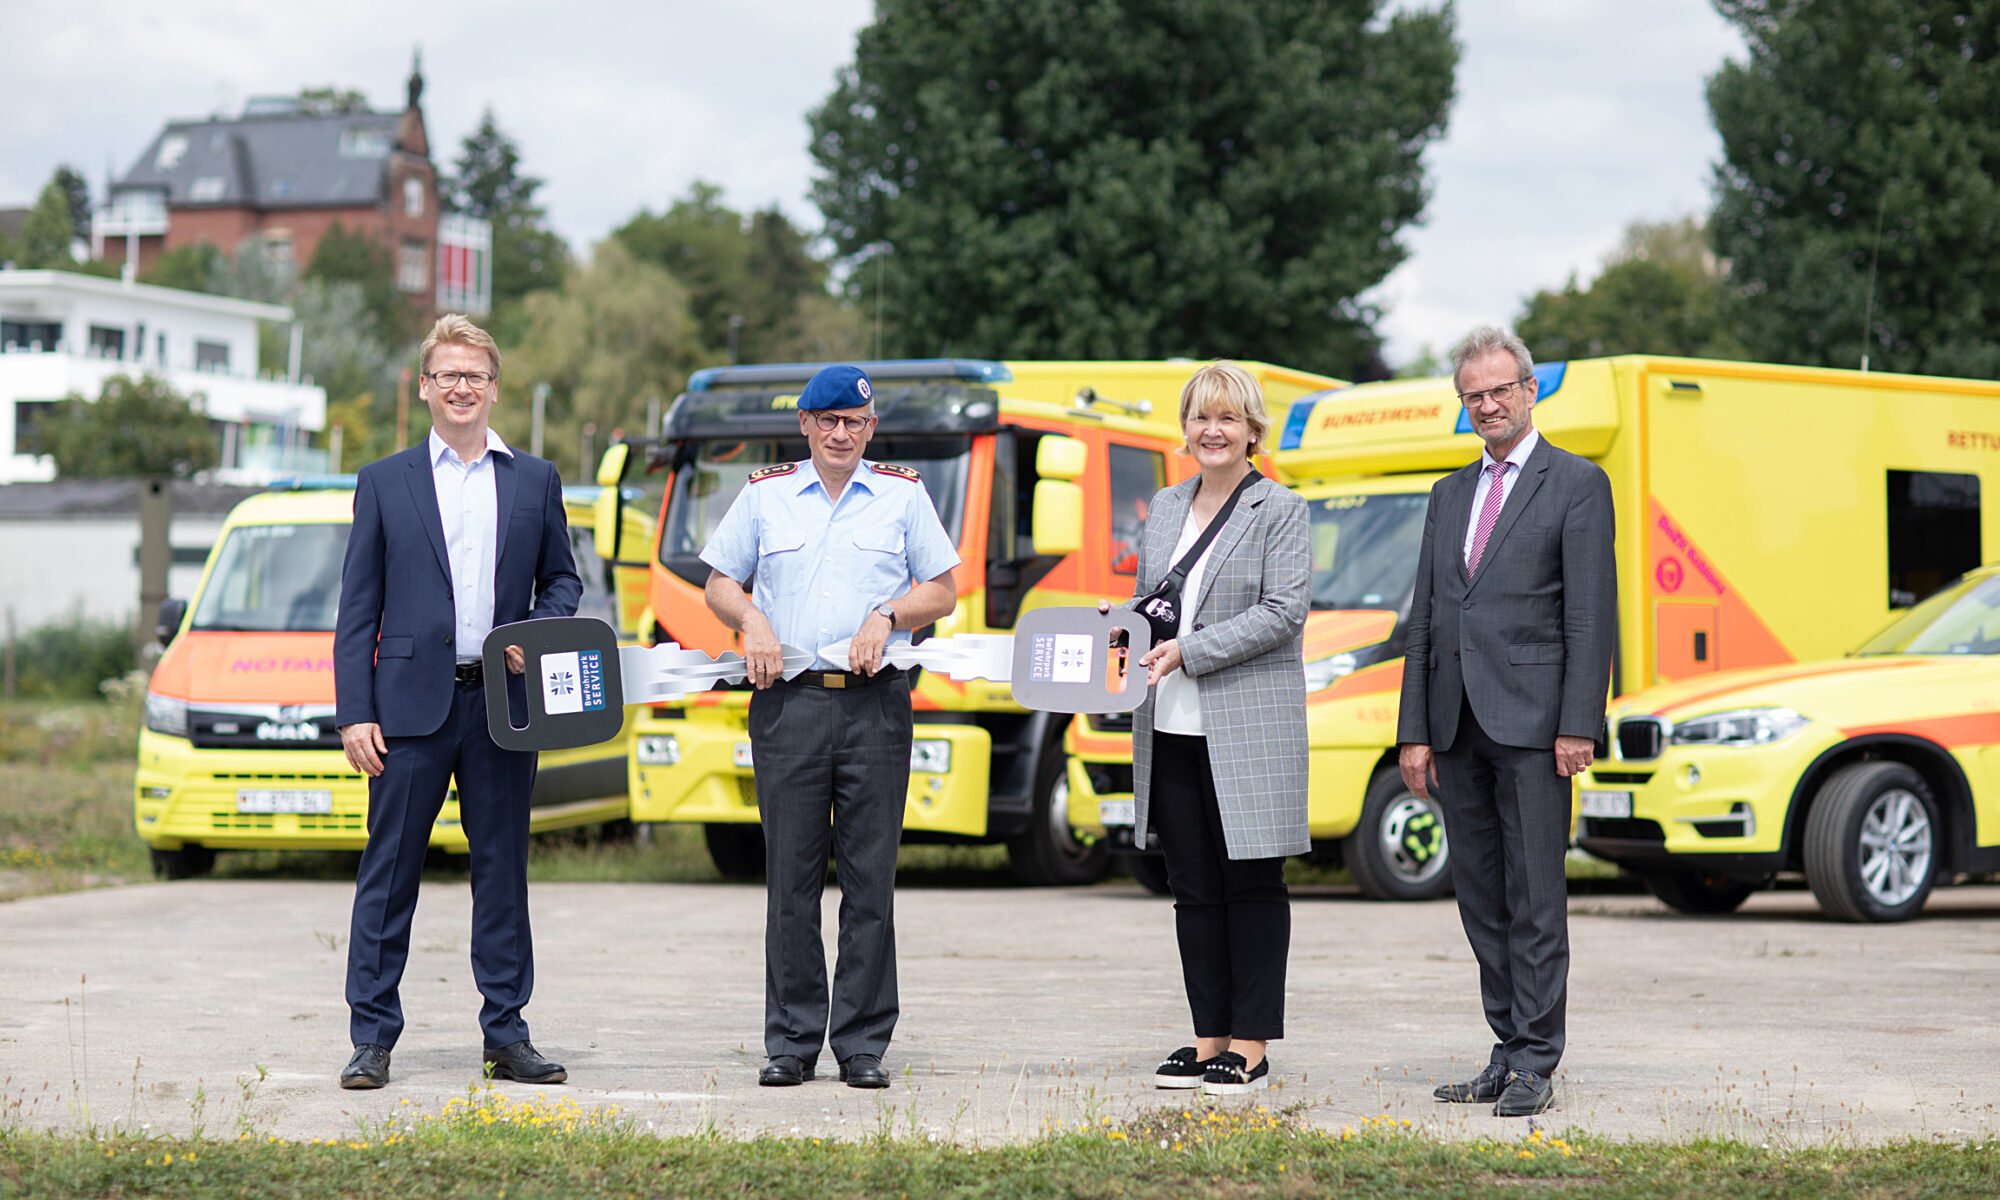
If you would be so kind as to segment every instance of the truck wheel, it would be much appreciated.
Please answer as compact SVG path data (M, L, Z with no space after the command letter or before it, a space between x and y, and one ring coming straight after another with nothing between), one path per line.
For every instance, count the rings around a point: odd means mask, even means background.
M1442 815L1435 799L1421 799L1406 789L1397 766L1389 765L1377 771L1365 796L1359 823L1342 844L1342 856L1363 896L1378 900L1419 901L1441 898L1451 891L1449 852Z
M208 875L213 870L217 852L204 846L188 844L177 850L150 849L152 869L156 877L169 880L191 879Z
M1132 877L1149 892L1157 896L1168 897L1172 895L1164 854L1129 854L1121 856L1123 864Z
M1937 872L1936 842L1941 823L1928 786L1918 773L1902 763L1879 761L1853 764L1836 773L1819 792L1807 819L1803 859L1808 883L1825 913L1837 920L1879 922L1906 921L1923 909Z
M709 823L704 825L704 836L711 859L718 872L727 880L753 880L761 878L765 872L765 844L760 823Z
M1057 748L1044 753L1037 772L1031 820L1027 832L1007 842L1010 867L1017 881L1030 886L1079 886L1095 883L1103 877L1108 865L1108 850L1102 839L1088 844L1078 839L1069 825L1067 813L1069 793L1066 755Z
M1687 914L1721 914L1734 912L1761 886L1758 882L1723 876L1710 875L1696 870L1663 869L1642 873L1642 879L1657 898L1669 907Z

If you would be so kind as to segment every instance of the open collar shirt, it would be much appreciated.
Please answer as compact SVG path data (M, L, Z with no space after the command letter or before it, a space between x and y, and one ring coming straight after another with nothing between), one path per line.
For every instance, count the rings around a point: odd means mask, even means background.
M455 617L455 655L460 662L481 661L485 639L494 626L497 528L497 487L495 477L495 455L513 456L513 451L489 427L485 449L469 463L462 461L433 428L428 439L432 476L451 570Z

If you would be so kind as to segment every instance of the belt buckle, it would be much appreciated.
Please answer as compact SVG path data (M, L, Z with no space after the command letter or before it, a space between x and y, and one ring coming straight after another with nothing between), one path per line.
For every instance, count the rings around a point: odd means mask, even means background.
M843 689L847 687L847 680L843 674L835 673L825 673L821 675L822 686L828 689Z

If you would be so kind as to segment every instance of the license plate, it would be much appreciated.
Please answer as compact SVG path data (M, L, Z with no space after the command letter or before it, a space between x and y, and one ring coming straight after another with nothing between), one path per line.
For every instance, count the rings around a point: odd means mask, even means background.
M1629 818L1632 814L1633 804L1631 791L1584 790L1581 794L1581 815L1585 817L1606 818Z
M749 769L753 768L752 753L752 745L748 740L734 744L732 755L732 762L735 767L743 769Z
M1100 823L1107 827L1116 826L1130 827L1136 823L1135 800L1101 800L1099 804Z
M239 813L274 814L278 813L323 815L332 813L332 790L298 789L240 789L237 794L236 809Z

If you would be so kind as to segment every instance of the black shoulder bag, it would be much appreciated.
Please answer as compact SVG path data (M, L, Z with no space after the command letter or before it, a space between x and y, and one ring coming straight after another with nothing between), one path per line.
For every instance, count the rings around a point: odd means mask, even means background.
M1195 542L1156 588L1136 603L1135 610L1148 621L1152 632L1153 645L1157 646L1178 636L1182 603L1182 590L1188 575L1225 524L1243 493L1263 476L1253 469L1239 484Z

